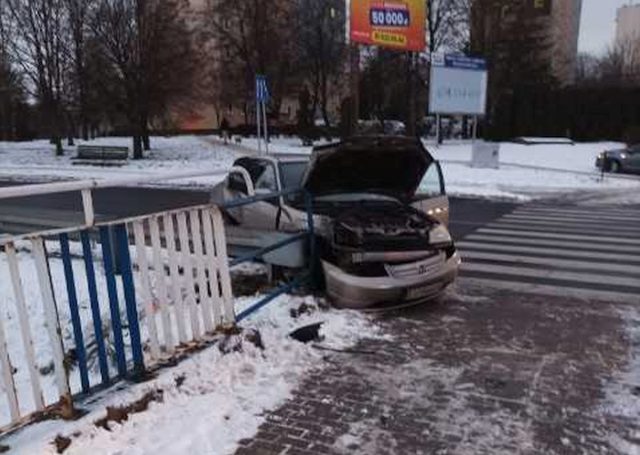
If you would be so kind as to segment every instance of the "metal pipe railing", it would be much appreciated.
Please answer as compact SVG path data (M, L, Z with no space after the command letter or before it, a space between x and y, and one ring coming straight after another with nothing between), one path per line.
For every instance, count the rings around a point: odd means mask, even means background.
M250 197L256 193L249 173L245 168L234 166L229 168L194 172L175 173L152 175L144 177L132 177L104 180L97 179L39 184L22 185L10 187L0 188L0 200L70 192L80 192L82 196L83 213L86 227L91 227L95 225L95 213L92 194L94 190L126 186L141 185L163 181L170 181L181 180L189 178L208 177L233 173L238 173L242 175L246 185L247 191Z

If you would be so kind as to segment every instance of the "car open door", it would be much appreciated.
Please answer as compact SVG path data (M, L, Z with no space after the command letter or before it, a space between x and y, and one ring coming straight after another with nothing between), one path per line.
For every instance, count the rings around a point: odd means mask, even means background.
M412 206L435 218L446 226L449 224L449 200L446 194L446 188L441 167L439 161L433 161L424 176L417 191Z

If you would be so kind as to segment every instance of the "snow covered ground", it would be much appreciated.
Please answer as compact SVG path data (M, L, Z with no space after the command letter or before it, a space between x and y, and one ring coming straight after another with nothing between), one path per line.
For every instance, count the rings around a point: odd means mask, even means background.
M195 172L224 169L231 166L237 154L231 149L213 144L205 137L181 136L179 137L153 137L151 142L153 151L140 161L130 160L122 167L105 167L85 165L74 165L72 158L76 155L75 147L67 147L64 156L56 157L53 152L53 148L48 141L36 141L20 143L0 142L0 177L20 178L49 180L98 178L103 179L129 177L142 177L152 174L163 174L194 171ZM109 137L87 142L78 141L78 144L124 146L131 148L131 139L123 137ZM198 178L179 182L183 184L200 184L215 183L223 177L217 176L212 178Z
M468 142L451 142L438 147L430 143L425 144L442 163L449 194L454 195L512 199L525 201L551 194L591 191L610 191L640 188L640 178L622 178L607 176L603 181L594 166L596 156L604 150L619 147L616 143L580 143L573 145L551 144L525 145L509 143L501 143L500 169L479 169L470 167L472 144ZM133 177L161 173L227 169L238 155L257 150L257 140L244 138L242 143L225 146L212 137L183 136L179 137L152 137L153 151L143 161L130 161L122 167L114 168L73 165L71 157L76 153L70 148L64 157L56 158L49 143L45 140L26 143L0 143L0 176L53 179L68 178L104 178L128 176ZM312 147L305 147L298 138L279 137L272 140L270 151L276 153L310 154ZM102 138L90 143L130 146L130 138ZM219 182L221 176L210 178L190 179L179 184L209 184Z
M330 310L315 298L284 296L243 322L243 328L258 330L265 349L260 349L240 335L232 336L224 342L230 349L223 353L218 347L221 342L187 359L175 367L161 371L152 381L105 392L85 407L89 414L75 422L47 421L32 425L2 441L11 448L11 454L57 453L53 442L57 435L71 439L71 445L65 454L101 453L105 454L128 453L233 453L238 440L252 436L264 418L265 413L283 403L308 371L320 365L323 352L287 337L293 329L323 321L321 333L325 338L321 345L337 349L351 347L363 336L378 337L378 330L366 316L353 312ZM30 403L26 365L17 351L21 343L10 296L3 309L3 317L14 356L21 402L27 410ZM27 297L39 369L47 365L51 357L46 348L48 342L35 286L26 286ZM127 407L151 393L154 397L146 411L130 414L125 422L108 422L108 430L94 423L105 416L107 407ZM19 260L24 282L34 282L27 252L21 251ZM55 401L55 387L52 374L42 374L43 386L49 403ZM79 288L79 297L83 321L88 318L87 289ZM63 282L60 260L52 259L51 264L53 283ZM259 296L236 300L237 311L258 300ZM66 302L59 302L60 318L67 322L69 317ZM0 295L12 296L8 283L0 282ZM308 310L294 319L289 310L300 308L304 304ZM5 276L6 262L0 262L0 276ZM71 343L71 334L65 332L65 346ZM104 283L98 281L98 290L104 290ZM91 376L96 377L99 372L93 367ZM78 384L72 384L72 389L79 390ZM73 369L70 376L78 377ZM2 411L7 409L3 402Z

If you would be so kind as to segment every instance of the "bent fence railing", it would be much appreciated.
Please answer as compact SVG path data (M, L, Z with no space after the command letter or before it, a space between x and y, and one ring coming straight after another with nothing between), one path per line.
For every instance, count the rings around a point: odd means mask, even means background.
M47 413L69 418L75 414L74 401L124 379L140 380L149 371L213 339L216 329L236 323L312 276L315 261L314 230L310 198L306 195L307 229L273 245L266 246L250 254L229 261L222 210L282 197L293 191L255 197L248 181L251 196L220 207L212 204L182 208L95 224L91 198L91 189L133 183L125 180L116 182L92 182L90 188L77 182L49 185L31 185L32 194L74 190L83 192L86 225L17 236L0 236L0 384L4 393L0 394L0 434ZM275 290L255 304L235 315L229 267L259 258L274 250L304 239L309 239L310 268L307 272ZM26 195L19 188L0 189L0 198Z
M239 322L245 319L278 297L306 283L314 286L317 260L317 256L315 240L315 230L311 195L307 191L300 189L291 189L265 195L252 196L225 203L221 207L226 210L240 207L264 201L272 201L278 203L281 199L291 196L302 196L306 218L306 226L300 226L300 232L292 233L289 237L269 245L265 245L261 248L242 256L237 257L230 261L230 266L236 266L246 262L260 260L267 254L273 251L298 242L306 242L306 252L308 267L288 282L266 293L266 295L257 302L237 314L235 321Z

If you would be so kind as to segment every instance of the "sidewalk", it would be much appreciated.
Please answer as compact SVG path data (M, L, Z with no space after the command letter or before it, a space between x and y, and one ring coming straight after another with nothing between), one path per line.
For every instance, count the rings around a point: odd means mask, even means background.
M639 309L602 303L556 298L518 295L510 292L460 288L457 295L443 304L385 317L381 322L393 340L365 340L351 353L326 352L327 366L309 376L287 404L270 414L254 438L243 441L236 455L283 454L499 454L640 453L640 380L637 357L633 362L631 350L640 351ZM481 295L485 298L468 298L464 295Z

